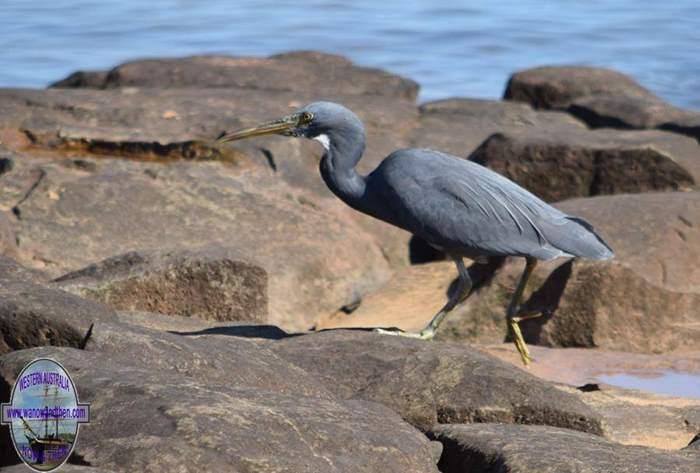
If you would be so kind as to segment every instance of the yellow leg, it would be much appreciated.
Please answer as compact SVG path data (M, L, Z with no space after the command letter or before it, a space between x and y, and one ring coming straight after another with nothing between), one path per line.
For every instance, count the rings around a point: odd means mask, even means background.
M405 332L396 330L374 329L375 332L388 335L394 335L429 340L433 338L438 328L444 319L457 305L468 297L471 291L472 283L470 276L463 262L462 258L455 258L455 263L457 267L459 275L457 283L457 287L453 294L449 297L447 302L431 320L425 328L418 333Z
M522 297L528 281L532 273L536 266L537 262L536 258L526 257L526 266L520 279L507 310L507 316L509 332L525 366L528 366L531 361L529 351L522 335L521 329L518 325L520 321L536 317L534 314L523 317L517 317Z

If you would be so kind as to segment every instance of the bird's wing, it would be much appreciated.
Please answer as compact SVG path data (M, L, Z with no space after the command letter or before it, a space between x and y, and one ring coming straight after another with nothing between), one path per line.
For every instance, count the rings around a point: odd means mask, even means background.
M401 221L399 225L437 245L447 248L466 248L479 254L492 255L512 255L533 256L546 259L569 254L548 242L546 227L564 226L569 222L567 215L552 207L506 178L480 165L441 153L424 150L407 150L409 157L389 173L389 181L394 195L387 201L393 208L393 212Z

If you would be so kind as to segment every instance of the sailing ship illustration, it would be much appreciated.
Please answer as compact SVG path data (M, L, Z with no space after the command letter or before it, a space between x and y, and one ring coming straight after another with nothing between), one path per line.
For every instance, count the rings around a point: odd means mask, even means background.
M42 419L33 422L42 422L44 426L32 428L28 421L22 417L20 417L24 427L24 435L31 450L31 464L34 466L42 466L51 468L53 466L62 463L66 457L72 450L72 445L76 435L72 432L61 432L59 425L65 421L57 416L53 419L49 419L49 414ZM50 395L48 386L46 386L43 395L36 396L45 399L45 403L47 410L51 406L60 406L59 400L73 398L59 396L56 386ZM43 427L43 435L38 431ZM50 433L50 423L52 428Z

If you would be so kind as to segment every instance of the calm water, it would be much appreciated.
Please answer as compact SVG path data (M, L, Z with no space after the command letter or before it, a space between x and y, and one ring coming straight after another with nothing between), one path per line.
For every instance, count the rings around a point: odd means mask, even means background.
M296 49L318 49L344 54L361 64L381 67L413 78L423 85L422 101L450 96L500 97L510 72L543 64L585 64L612 67L630 74L660 95L678 105L700 109L700 5L697 0L679 0L663 2L624 0L475 2L399 0L311 1L138 0L100 1L59 0L0 0L0 85L41 87L77 69L105 68L136 57L218 53L241 55L264 55Z
M620 387L641 390L661 394L684 397L696 398L700 399L700 375L696 374L679 373L671 371L655 375L618 374L612 375L600 376L599 379L603 382Z

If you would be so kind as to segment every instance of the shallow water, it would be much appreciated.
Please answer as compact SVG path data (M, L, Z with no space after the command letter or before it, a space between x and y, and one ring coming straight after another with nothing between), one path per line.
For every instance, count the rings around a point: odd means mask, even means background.
M599 376L599 380L608 384L624 388L635 389L660 394L674 396L700 399L700 374L691 374L668 371L663 373L651 374L619 374Z
M676 105L700 109L700 6L696 0L680 0L672 2L642 2L631 0L538 2L534 1L479 2L399 0L342 2L313 0L240 1L208 0L93 1L69 0L1 0L0 5L0 86L42 87L78 69L107 68L124 61L145 56L174 56L204 53L222 53L238 55L265 55L296 49L319 49L346 55L361 64L381 67L415 79L423 86L421 100L458 96L500 98L508 76L513 71L544 64L584 64L611 67L627 73Z

